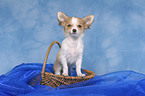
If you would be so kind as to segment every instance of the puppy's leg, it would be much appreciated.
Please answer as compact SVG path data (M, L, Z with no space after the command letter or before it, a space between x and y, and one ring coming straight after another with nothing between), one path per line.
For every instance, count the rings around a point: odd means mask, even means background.
M68 76L68 68L66 60L67 59L63 57L61 60L62 65L63 69L63 71L62 75L67 76Z
M59 64L56 62L53 67L55 74L56 75L61 75L61 71L62 67L61 64Z
M56 75L61 75L62 65L61 65L59 57L60 57L60 49L57 54L55 63L53 67L53 69Z
M81 69L82 60L82 56L80 56L77 61L76 64L76 68L77 76L79 76L84 77L85 75L86 74L82 74Z

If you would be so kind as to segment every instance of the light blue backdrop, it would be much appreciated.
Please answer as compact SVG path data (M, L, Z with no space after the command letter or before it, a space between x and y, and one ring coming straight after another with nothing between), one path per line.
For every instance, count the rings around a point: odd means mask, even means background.
M74 16L82 18L88 15L95 15L95 19L93 25L92 23L91 29L87 30L84 39L84 47L85 45L83 63L82 67L93 71L97 74L102 74L110 72L118 71L123 70L131 70L143 73L145 73L145 0L0 0L0 75L9 71L15 66L25 62L38 63L42 63L44 59L46 51L49 45L52 41L56 40L60 42L65 38L63 32L62 27L58 25L57 16L57 12L61 11L65 13L69 16ZM55 45L52 50L50 54L48 63L52 63L55 61L55 57L58 51L58 47Z

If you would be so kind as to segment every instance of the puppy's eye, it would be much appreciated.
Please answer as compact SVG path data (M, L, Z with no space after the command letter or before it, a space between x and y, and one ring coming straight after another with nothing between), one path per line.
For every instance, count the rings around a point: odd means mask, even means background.
M66 25L69 27L71 27L71 24Z
M80 28L83 26L79 25L77 26Z

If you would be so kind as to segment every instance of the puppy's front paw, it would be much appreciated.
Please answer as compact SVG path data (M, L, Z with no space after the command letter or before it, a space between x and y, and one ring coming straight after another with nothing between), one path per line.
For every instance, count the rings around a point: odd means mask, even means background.
M84 74L78 74L78 76L83 77L87 76Z
M62 73L63 76L68 76L68 73Z
M55 73L55 75L60 75L60 73Z

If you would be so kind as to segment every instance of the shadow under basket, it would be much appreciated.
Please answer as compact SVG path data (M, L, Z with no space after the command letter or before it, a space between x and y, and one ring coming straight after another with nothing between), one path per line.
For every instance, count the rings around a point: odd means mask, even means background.
M55 88L61 85L67 85L77 83L79 82L88 80L94 77L95 75L95 73L89 70L82 69L87 73L87 76L83 77L77 76L76 77L70 76L56 75L52 73L48 72L45 72L45 69L48 56L52 46L56 43L58 44L61 49L61 46L59 42L57 41L53 41L50 45L48 49L44 60L43 67L41 73L42 79L40 83L40 85L45 85L50 86Z

